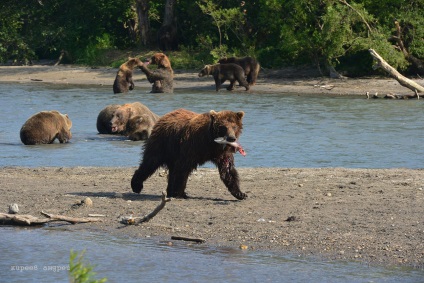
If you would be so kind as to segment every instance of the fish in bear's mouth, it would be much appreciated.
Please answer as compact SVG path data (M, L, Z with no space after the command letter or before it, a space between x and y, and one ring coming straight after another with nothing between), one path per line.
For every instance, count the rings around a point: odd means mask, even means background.
M233 141L231 142L227 140L227 137L221 137L214 139L214 141L219 144L223 144L225 147L225 145L232 146L236 152L237 150L241 155L245 156L246 154L243 148L240 143L236 142L238 141Z

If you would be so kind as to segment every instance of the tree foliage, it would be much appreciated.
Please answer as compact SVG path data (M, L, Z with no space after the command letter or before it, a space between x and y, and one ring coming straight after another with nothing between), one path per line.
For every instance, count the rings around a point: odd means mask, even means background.
M366 50L373 48L387 60L389 64L402 71L406 71L411 66L397 45L394 21L398 21L402 29L402 40L409 53L419 59L424 60L424 0L256 0L252 1L230 0L176 0L174 15L180 49L190 54L201 54L205 61L214 61L222 56L253 56L259 59L264 67L279 67L291 65L312 64L325 71L330 66L354 75L371 74L371 57ZM23 63L38 58L57 58L62 50L66 50L69 62L85 63L100 62L103 50L133 48L137 47L156 49L155 35L164 22L165 0L150 0L148 13L151 36L148 47L136 34L137 26L136 0L76 0L72 1L60 0L3 0L4 5L0 11L0 61L12 60Z

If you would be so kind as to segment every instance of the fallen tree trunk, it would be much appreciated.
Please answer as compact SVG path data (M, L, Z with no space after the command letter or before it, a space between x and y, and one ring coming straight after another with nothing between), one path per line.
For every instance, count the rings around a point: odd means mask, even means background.
M381 67L383 70L387 72L393 77L403 86L413 91L413 92L417 91L419 93L424 93L424 87L409 79L400 74L400 73L386 62L375 50L371 49L369 49L369 51L371 55L377 62L378 63L372 67L375 69Z
M35 217L31 215L22 215L14 214L0 213L0 224L32 226L45 224L46 223L58 221L63 221L74 224L78 223L97 222L102 221L101 219L89 217L90 218L77 218L60 215L49 214L44 212L40 212L49 218L41 218Z

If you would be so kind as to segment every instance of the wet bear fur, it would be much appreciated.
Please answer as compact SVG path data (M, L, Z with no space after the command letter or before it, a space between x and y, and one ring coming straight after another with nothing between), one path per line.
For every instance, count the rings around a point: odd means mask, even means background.
M169 58L165 54L161 53L155 53L151 58L148 63L141 65L140 68L146 75L148 81L152 84L152 88L151 93L173 93L173 70ZM152 71L147 66L150 64L157 64L157 69Z
M230 57L226 58L221 58L218 62L218 63L223 64L233 63L238 65L242 67L244 71L247 78L247 82L251 85L255 85L257 80L260 69L260 65L258 61L255 59L251 57L245 57L241 58L233 57Z
M23 125L20 131L20 138L23 144L28 145L45 144L49 144L53 143L57 138L60 143L67 143L72 137L71 131L72 123L67 114L61 114L59 111L53 110L51 111L42 111L30 117Z
M128 121L126 125L126 128L123 134L133 141L145 140L148 139L156 122L155 118L151 116L146 114L142 114L142 115L131 117Z
M165 167L169 169L167 192L167 197L188 198L185 191L188 178L192 171L209 160L217 166L221 179L231 194L238 199L244 199L248 196L240 191L239 176L234 163L234 148L230 146L219 144L213 140L222 136L228 141L237 141L242 131L242 120L244 112L221 111L217 112L212 110L207 113L199 114L183 109L179 109L162 116L157 122L149 138L144 145L143 158L141 164L132 177L131 184L133 192L140 193L143 188L143 182L148 178L160 167Z
M122 134L122 132L112 132L111 124L110 122L116 109L117 109L122 105L116 104L112 104L107 106L99 112L97 119L96 126L99 134Z
M120 66L115 79L113 86L113 91L115 94L118 93L125 93L129 91L134 89L134 84L132 76L133 76L133 71L135 67L143 65L143 63L137 58L128 58L128 61L124 63Z
M156 122L159 118L159 116L151 111L148 107L139 102L135 102L133 103L129 103L122 105L116 109L113 113L110 123L112 133L121 132L125 133L126 129L126 126L128 122L132 117L144 115L151 117L152 121Z
M233 91L236 81L240 84L238 85L245 87L247 92L250 87L248 83L245 78L245 73L241 66L235 64L229 63L231 64L221 64L207 65L199 72L198 76L201 77L212 75L214 78L217 92L220 89L222 84L227 80L229 80L230 84L227 88L227 90Z

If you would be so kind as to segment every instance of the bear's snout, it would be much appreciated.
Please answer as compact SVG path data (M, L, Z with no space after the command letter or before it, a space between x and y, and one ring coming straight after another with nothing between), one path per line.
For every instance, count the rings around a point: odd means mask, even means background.
M227 136L226 139L227 142L235 142L236 140L236 138L232 136Z

